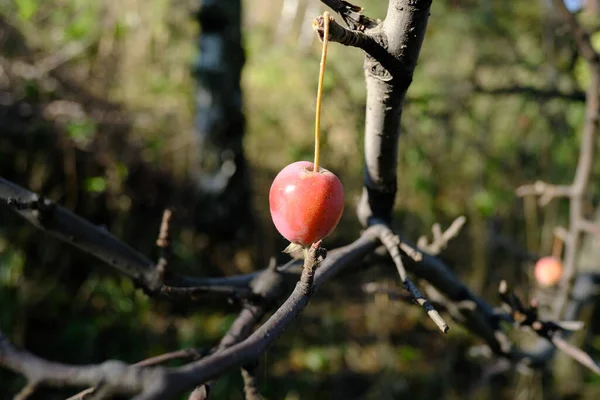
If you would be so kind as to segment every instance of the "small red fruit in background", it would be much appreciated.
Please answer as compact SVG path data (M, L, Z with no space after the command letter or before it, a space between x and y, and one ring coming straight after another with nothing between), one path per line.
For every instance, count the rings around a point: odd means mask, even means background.
M282 169L273 181L269 194L270 211L275 226L282 236L293 243L308 247L313 243L326 237L335 229L342 215L344 208L344 190L342 184L335 174L323 168L319 168L318 172L314 172L314 164L307 161L299 161L291 164Z
M534 273L536 280L540 286L545 287L549 287L554 285L558 283L562 276L562 264L557 258L549 256L540 258L536 263Z
M319 165L320 153L320 120L324 73L325 69L330 17L327 11L323 13L323 49L318 82L315 123L315 146L314 163L306 161L299 161L288 165L279 172L272 184L269 194L270 213L275 226L279 233L292 243L284 251L291 254L300 247L306 251L312 244L319 241L329 235L336 227L342 215L344 208L344 190L342 184L336 175Z

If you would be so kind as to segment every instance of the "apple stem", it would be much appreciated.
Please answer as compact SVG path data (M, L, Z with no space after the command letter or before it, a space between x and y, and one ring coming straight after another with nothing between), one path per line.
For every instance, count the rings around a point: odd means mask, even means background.
M320 131L321 109L321 104L326 61L330 19L329 12L325 11L323 14L324 25L323 34L323 42L321 59L318 84L316 108L315 127L315 143L314 166L313 171L318 173L319 169L320 149Z

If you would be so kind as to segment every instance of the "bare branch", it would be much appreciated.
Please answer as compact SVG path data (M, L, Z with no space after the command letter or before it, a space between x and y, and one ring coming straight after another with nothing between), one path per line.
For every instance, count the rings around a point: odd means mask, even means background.
M382 45L384 41L380 34L368 33L358 30L349 30L341 26L330 16L329 39L330 41L339 43L346 46L356 47L361 49L368 55L382 64L387 70L397 70L403 68L401 62L391 55ZM324 21L323 16L319 16L313 20L313 28L316 32L322 42L324 35Z
M171 352L148 358L132 365L134 366L147 367L162 364L170 361L187 359L194 360L198 359L205 355L205 351L201 349L191 348L183 349ZM80 400L89 394L93 394L96 388L91 387L68 398L65 400Z
M157 264L157 268L160 274L164 277L166 269L171 256L171 240L169 232L170 224L172 213L168 208L163 213L163 214L158 237L156 243L157 246L160 250L160 257Z
M96 226L48 200L43 198L0 177L0 202L5 204L40 229L92 255L117 269L151 291L158 289L162 283L160 275L154 267L154 263L116 238L104 229Z
M564 272L561 280L559 292L553 305L553 314L556 319L563 313L575 279L577 259L581 238L581 223L584 219L584 196L589 184L596 146L598 129L600 122L600 56L591 44L589 35L579 24L576 18L566 7L562 0L554 0L553 3L569 27L574 37L578 51L586 61L590 75L590 84L586 93L586 102L585 121L582 134L580 152L574 179L571 187L569 227L570 233L565 243Z
M244 383L244 390L245 400L261 400L263 399L259 392L257 384L256 371L256 365L251 367L246 367L242 368L242 376Z
M581 219L583 220L578 221L578 229L582 231L583 232L591 234L600 237L600 225L597 223L587 220Z
M429 316L443 333L447 333L449 328L447 324L444 320L427 299L423 296L415 285L408 277L403 263L400 254L398 245L400 242L399 238L389 229L382 229L380 236L381 241L387 249L398 271L404 287L413 297L417 303L423 307Z
M597 362L592 359L586 352L573 346L562 338L558 336L552 336L551 340L554 345L559 349L569 356L574 359L582 365L586 367L596 374L600 375L600 367Z
M442 231L440 225L436 223L432 226L433 240L430 244L426 236L422 236L418 239L417 246L422 249L433 255L437 255L444 249L447 247L449 241L458 235L466 222L465 216L461 216L456 218L446 231Z
M353 30L362 30L366 28L370 28L375 26L376 22L362 14L363 8L342 0L321 0L321 2L328 6L334 11L339 14L346 24Z
M110 382L112 388L124 393L140 392L144 387L151 387L163 381L165 377L164 371L160 370L142 369L134 367L130 368L124 363L116 361L107 361L99 365L83 366L73 366L47 361L22 350L16 349L0 331L0 364L15 372L22 374L26 377L30 385L48 384L50 385L95 386L103 382Z
M367 34L372 35L396 62L391 62L385 57L367 55L365 61L365 71L367 90L366 113L364 143L365 149L365 173L362 197L357 210L359 219L364 226L370 225L370 219L381 219L389 224L397 190L397 169L400 125L405 95L410 85L425 34L430 10L431 0L390 0L386 19L379 26L365 30Z
M28 383L18 394L14 396L14 400L26 400L35 392L37 385Z
M539 196L539 202L540 206L545 206L556 198L563 197L570 197L572 194L572 186L554 185L542 181L538 181L531 185L524 185L519 187L516 192L519 197L530 196L528 195Z
M229 278L195 278L171 274L165 275L166 257L163 263L156 265L143 255L122 242L105 229L94 225L64 208L0 177L0 205L5 205L26 219L39 229L52 235L63 241L92 255L131 278L135 284L142 287L147 294L173 300L196 301L201 297L213 295L237 298L246 298L254 296L252 292L247 286L259 273L255 273ZM158 241L162 244L168 244L166 240ZM168 284L162 281L168 278ZM170 217L167 213L167 222Z

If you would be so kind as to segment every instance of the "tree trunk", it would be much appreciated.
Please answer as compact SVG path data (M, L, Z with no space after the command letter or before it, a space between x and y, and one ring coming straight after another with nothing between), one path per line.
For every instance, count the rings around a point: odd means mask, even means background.
M197 174L199 197L196 219L196 225L199 230L214 235L230 238L239 232L240 228L248 225L250 218L250 189L247 164L243 149L243 137L245 129L245 119L242 109L242 96L240 84L241 73L245 60L241 31L242 11L240 0L204 0L196 16L202 31L198 41L199 55L193 67L194 76L197 82L195 127L199 161L199 170Z

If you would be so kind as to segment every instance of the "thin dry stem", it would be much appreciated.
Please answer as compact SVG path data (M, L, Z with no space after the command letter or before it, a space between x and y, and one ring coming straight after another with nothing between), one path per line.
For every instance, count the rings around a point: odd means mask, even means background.
M318 84L316 105L315 126L315 142L314 165L313 172L319 172L320 150L320 130L321 118L322 98L324 78L326 63L328 42L329 40L329 27L330 19L329 12L325 11L323 14L324 26L324 32L322 50L321 60L320 64Z

